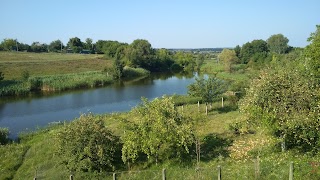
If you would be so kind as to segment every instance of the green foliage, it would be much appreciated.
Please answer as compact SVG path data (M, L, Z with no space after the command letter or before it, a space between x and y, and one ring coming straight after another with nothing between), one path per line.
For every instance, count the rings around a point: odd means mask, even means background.
M81 38L75 37L71 38L70 38L67 44L67 47L73 49L71 50L75 53L77 53L81 52L82 48L83 50L83 42L79 39Z
M224 81L221 80L215 77L209 77L208 79L204 79L204 77L200 77L202 78L196 78L196 82L188 86L188 94L191 96L197 97L201 97L202 101L203 102L207 103L211 103L215 100L221 95L225 92L226 88Z
M61 40L54 40L56 41L52 41L49 45L49 50L52 52L61 52L64 47L63 42L62 44Z
M124 66L123 73L123 77L129 78L136 77L144 76L148 76L150 75L150 71L147 70L142 68L133 68L126 66L125 68Z
M225 71L230 73L232 72L232 68L233 64L236 64L234 63L238 62L238 57L237 57L235 52L234 50L224 49L223 50L219 55L220 56L218 56L220 60L224 65Z
M118 59L115 59L113 63L113 64L112 68L108 69L110 70L107 70L109 74L109 71L110 71L114 80L117 79L121 79L123 76L123 72L124 66L122 62Z
M33 42L30 47L30 50L33 52L39 53L44 52L48 52L48 45L43 43L37 42Z
M297 71L288 67L283 67L273 71L267 72L265 71L261 73L259 77L252 81L250 88L248 89L245 98L240 103L241 109L248 117L250 121L257 125L268 129L271 133L277 137L284 138L289 148L297 148L304 151L317 150L320 144L320 137L318 132L320 128L320 124L318 120L319 112L319 88L313 86L309 79L304 77Z
M81 115L79 119L74 121L69 124L65 125L57 134L57 142L58 154L62 157L62 161L66 166L69 170L89 172L96 172L100 173L106 171L114 170L117 159L116 155L120 151L120 147L119 138L113 135L111 131L106 128L102 118L89 114L87 115Z
M25 70L21 72L21 78L23 81L27 81L29 79L30 75L29 71L27 70Z
M9 129L7 128L1 128L0 126L0 145L4 145L5 144L9 141L8 137L9 133Z
M320 61L319 63L320 57L320 25L317 25L316 28L317 28L315 32L311 33L310 38L309 36L308 40L310 43L305 49L305 55L307 59L307 69L310 73L310 74L317 82L318 84L320 81Z
M14 144L0 145L0 160L1 158L0 165L0 179L5 180L13 179L17 171L23 162L25 154L29 148L27 145L23 144L19 144L13 143Z
M288 44L289 41L288 38L281 34L277 34L270 36L267 40L268 47L270 51L270 52L279 54L283 54L286 53L289 47Z
M268 51L267 43L263 40L253 40L253 41L245 43L242 47L240 53L241 61L243 64L247 64L255 54L259 53L262 54L266 54Z
M1 45L5 51L11 51L16 50L16 48L17 40L11 39L4 39L1 43Z
M121 137L123 142L122 155L123 162L135 162L143 154L147 156L149 160L166 160L172 158L179 158L185 153L189 153L189 146L193 143L194 139L192 124L192 119L181 114L177 110L171 98L167 97L157 98L152 101L142 98L142 104L132 110L131 119L124 120L124 126L125 132L123 136Z

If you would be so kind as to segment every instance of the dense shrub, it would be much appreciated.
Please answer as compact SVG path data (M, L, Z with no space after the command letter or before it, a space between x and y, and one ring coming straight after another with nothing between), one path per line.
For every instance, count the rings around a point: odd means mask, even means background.
M90 114L88 115L81 115L79 119L72 122L66 125L61 129L57 135L57 139L58 153L60 156L62 161L66 166L70 170L75 171L94 172L101 173L101 172L114 170L116 162L120 160L116 158L117 152L119 155L120 147L119 138L113 135L111 131L106 128L102 118Z
M5 144L9 141L8 137L9 133L9 129L7 128L0 128L0 145L4 145Z

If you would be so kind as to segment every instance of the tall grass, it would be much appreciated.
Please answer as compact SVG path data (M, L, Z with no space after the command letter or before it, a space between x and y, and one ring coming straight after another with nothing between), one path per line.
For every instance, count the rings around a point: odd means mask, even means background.
M94 71L95 72L76 73L70 74L56 75L37 77L30 77L27 81L13 80L7 80L0 82L0 96L10 96L25 95L33 91L61 91L73 89L88 88L107 85L112 83L112 77L107 75L102 72Z
M123 75L125 78L129 78L142 76L146 76L150 75L150 71L147 70L142 68L133 68L126 66L123 70Z

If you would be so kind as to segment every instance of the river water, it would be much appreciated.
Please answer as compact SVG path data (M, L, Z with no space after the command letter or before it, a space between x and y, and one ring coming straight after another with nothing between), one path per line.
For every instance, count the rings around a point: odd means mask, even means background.
M177 74L154 74L148 77L127 81L119 82L109 86L95 89L81 90L67 92L51 95L33 95L29 97L10 99L6 99L2 98L0 101L0 127L7 127L10 131L10 138L17 138L19 133L33 130L47 125L52 122L63 121L70 121L80 116L80 114L90 112L96 114L118 112L128 111L135 106L141 101L141 97L145 97L151 99L165 95L180 94L187 94L187 86L195 81L195 75L191 74L187 75Z

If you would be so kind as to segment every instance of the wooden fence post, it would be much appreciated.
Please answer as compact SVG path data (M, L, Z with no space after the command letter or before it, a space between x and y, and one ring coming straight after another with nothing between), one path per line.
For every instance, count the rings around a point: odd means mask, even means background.
M200 104L198 100L198 112L200 112Z
M166 180L166 170L165 167L162 171L162 180Z
M113 180L116 180L116 173L113 173Z
M221 180L222 178L221 170L221 166L220 165L217 167L218 171L218 180Z
M206 103L206 115L208 115L208 105Z
M221 103L223 104L221 104L223 109L224 105L224 98L222 96L222 100Z
M74 179L72 173L69 178L71 180L73 180Z
M294 170L294 167L293 162L290 162L289 175L289 180L293 180L294 176L293 174Z

